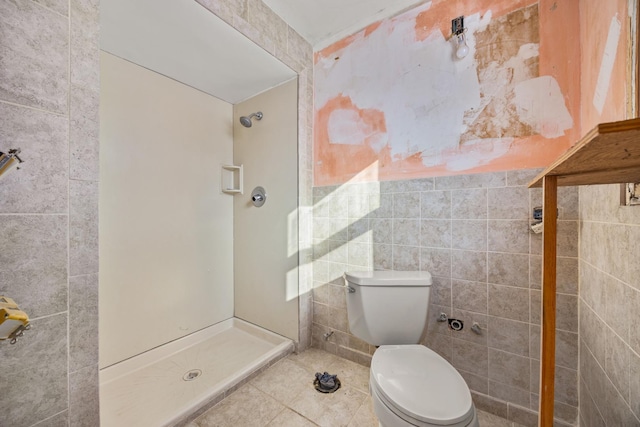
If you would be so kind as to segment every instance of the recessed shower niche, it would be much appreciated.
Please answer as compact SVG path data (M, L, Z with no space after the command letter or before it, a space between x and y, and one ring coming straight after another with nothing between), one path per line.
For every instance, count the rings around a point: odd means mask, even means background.
M298 85L296 74L196 2L104 0L101 4L102 33L101 82L100 270L100 325L101 425L165 425L174 423L270 360L291 349L298 338L298 255L297 216L297 113ZM260 184L270 189L270 202L259 210L252 207L249 195L242 187L253 188ZM240 117L262 111L265 117L248 128L240 124ZM174 380L180 382L182 400L169 398ZM202 370L197 381L182 381L185 371ZM163 363L178 370L156 369ZM225 173L231 173L231 181L224 183ZM217 365L215 376L207 367ZM160 379L161 370L169 376Z

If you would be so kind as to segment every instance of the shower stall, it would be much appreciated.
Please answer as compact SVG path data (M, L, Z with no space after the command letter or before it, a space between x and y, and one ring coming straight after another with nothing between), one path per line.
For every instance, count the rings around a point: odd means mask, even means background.
M195 2L103 0L102 9L100 176L100 401L102 426L150 426L173 425L224 397L224 393L271 362L291 352L299 338L297 106L298 82L295 73L233 30ZM258 208L250 198L255 187L264 188L264 203ZM234 189L230 192L224 179L231 172Z

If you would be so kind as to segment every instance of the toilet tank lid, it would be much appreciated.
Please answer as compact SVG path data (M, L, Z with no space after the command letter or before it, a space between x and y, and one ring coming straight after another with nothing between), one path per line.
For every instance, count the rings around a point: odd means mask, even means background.
M344 277L349 282L361 286L401 286L426 287L431 286L432 282L431 273L423 271L354 271L352 272L345 272Z

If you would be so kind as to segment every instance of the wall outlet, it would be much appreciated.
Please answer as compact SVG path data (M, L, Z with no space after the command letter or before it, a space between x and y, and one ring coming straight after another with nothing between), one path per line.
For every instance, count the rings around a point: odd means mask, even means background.
M542 207L534 207L533 210L533 219L537 221L542 221Z

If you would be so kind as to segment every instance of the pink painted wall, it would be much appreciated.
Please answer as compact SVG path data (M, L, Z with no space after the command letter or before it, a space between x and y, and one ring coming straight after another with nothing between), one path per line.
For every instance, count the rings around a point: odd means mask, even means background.
M582 0L580 10L581 76L581 99L582 135L586 133L599 123L627 119L626 110L627 97L626 91L628 79L627 72L627 58L629 29L627 6L627 0ZM608 61L612 61L613 65L608 72ZM598 91L603 99L598 100ZM601 109L597 108L600 101Z
M547 165L576 141L580 133L580 59L578 2L566 2L519 0L435 0L391 19L381 21L316 53L314 70L316 83L315 103L314 184L318 186L344 183L350 180L388 180L541 167ZM451 18L464 14L471 53L462 60L455 59L453 42L448 40Z

